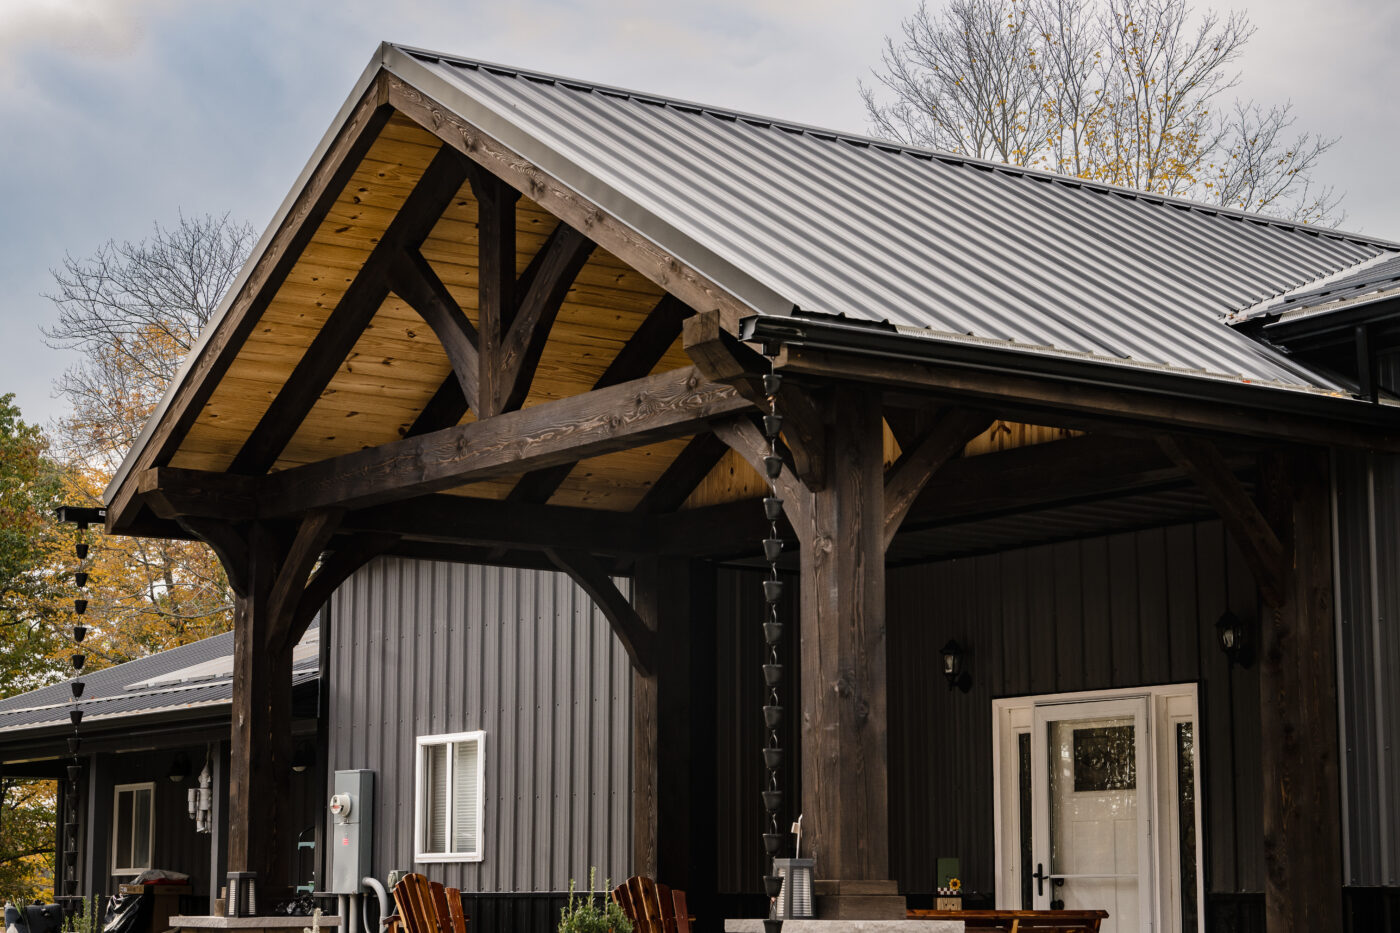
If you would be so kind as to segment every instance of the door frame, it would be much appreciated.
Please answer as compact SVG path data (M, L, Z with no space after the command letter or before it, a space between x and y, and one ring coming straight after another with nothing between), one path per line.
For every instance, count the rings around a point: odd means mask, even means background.
M1150 819L1153 829L1152 843L1156 876L1152 914L1158 931L1178 930L1181 918L1179 833L1167 829L1178 826L1178 790L1174 762L1176 724L1192 722L1196 871L1197 929L1185 933L1204 933L1205 912L1202 762L1203 752L1198 685L1190 683L1050 694L992 700L993 734L994 826L997 908L1019 910L1021 895L1019 761L1018 735L1031 733L1035 707L1054 704L1125 699L1146 699L1148 708L1149 738L1147 751L1153 787Z

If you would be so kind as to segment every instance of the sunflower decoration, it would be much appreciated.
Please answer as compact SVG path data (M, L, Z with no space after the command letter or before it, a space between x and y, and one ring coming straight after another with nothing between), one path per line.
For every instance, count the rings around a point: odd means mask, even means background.
M948 880L948 887L954 896L960 894L962 884L959 878L953 877Z

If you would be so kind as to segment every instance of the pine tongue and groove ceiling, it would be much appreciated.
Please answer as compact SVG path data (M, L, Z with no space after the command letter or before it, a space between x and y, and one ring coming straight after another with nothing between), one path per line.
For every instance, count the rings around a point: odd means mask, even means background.
M230 466L443 144L438 138L397 112L381 131L206 404L169 465L221 473ZM453 369L434 332L408 304L391 292L274 464L273 472L388 442L404 436ZM524 407L589 391L664 294L659 287L601 248L595 250L574 280L552 328ZM679 438L581 461L548 500L552 504L623 511L632 509L690 440ZM477 205L469 183L464 183L419 250L475 327L478 323ZM694 507L761 495L765 485L741 457L728 452L684 504ZM558 222L552 215L524 196L516 204L516 274L523 272ZM1065 437L1064 431L1000 424L968 447L974 453ZM452 492L480 498L504 499L516 483L514 478L466 485ZM651 371L662 372L691 365L678 337ZM892 462L899 447L886 431L886 458Z

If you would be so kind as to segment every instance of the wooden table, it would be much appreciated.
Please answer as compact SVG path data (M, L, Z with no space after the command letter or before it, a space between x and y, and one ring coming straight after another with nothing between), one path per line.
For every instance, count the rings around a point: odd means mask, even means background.
M1108 912L1103 910L1061 910L1047 911L1025 910L976 910L944 911L921 909L908 909L907 916L911 919L936 919L963 920L967 933L978 931L1009 931L1015 933L1034 931L1038 933L1098 933L1102 920L1108 917Z

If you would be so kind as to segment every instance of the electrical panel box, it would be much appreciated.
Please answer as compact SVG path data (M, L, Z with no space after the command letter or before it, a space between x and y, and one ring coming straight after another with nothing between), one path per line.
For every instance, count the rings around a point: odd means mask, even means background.
M329 894L359 894L361 889L361 879L372 874L371 857L373 842L374 771L369 770L342 770L334 773L334 793L330 802L329 863Z

